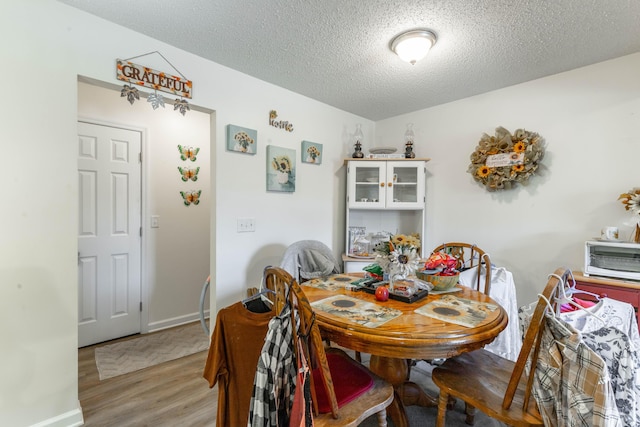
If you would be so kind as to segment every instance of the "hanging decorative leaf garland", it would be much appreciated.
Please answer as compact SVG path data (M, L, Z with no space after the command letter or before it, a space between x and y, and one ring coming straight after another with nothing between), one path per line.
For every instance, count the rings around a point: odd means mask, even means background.
M489 191L511 189L517 182L525 186L530 177L535 174L544 155L544 138L534 132L518 129L512 134L506 129L502 127L497 127L494 136L483 134L475 150L470 157L471 162L467 171L473 176L474 180L483 185Z
M155 93L149 94L147 100L155 111L159 107L165 108L164 97L158 91L170 93L181 98L174 100L174 111L178 110L183 116L190 110L189 103L183 97L191 99L192 83L158 51L155 51L123 60L117 58L116 65L116 69L117 79L121 80L126 82L121 91L121 97L126 97L131 104L140 99L140 94L138 90L133 84L154 89ZM131 62L129 60L153 54L157 54L179 74L179 76L173 74L155 70L149 67Z

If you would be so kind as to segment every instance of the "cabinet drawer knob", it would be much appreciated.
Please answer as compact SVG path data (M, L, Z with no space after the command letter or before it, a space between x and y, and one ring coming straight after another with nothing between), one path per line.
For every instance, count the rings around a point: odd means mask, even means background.
M385 183L383 182L381 182L380 185L381 187L385 187Z
M388 187L392 187L393 185L392 181L391 183L390 181L387 185Z

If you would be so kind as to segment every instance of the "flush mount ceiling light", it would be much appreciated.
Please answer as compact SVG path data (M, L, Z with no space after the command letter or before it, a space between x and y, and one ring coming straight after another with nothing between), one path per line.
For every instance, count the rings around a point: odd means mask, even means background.
M436 37L434 33L428 30L422 29L418 29L405 32L398 35L390 42L390 49L398 55L401 59L414 65L419 60L425 57L436 41Z

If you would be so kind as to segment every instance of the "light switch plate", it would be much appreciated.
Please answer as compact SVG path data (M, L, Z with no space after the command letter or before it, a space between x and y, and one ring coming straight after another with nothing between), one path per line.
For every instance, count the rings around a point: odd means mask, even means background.
M238 233L245 232L255 232L255 219L253 218L237 218L237 231Z

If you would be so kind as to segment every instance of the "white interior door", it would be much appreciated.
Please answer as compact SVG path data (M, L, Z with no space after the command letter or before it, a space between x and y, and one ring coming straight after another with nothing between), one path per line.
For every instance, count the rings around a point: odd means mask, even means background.
M78 227L79 341L80 347L140 332L141 304L141 132L83 122L78 122L78 135L79 222Z

